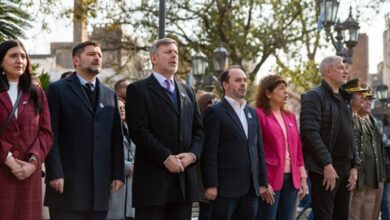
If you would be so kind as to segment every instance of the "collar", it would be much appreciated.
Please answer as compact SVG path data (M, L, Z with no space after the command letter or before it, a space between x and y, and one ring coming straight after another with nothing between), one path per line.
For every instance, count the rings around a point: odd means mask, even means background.
M247 103L248 102L244 99L241 99L241 102L239 102L230 97L225 95L224 97L232 107L242 109L244 109Z
M343 99L347 100L347 101L351 100L352 96L352 94L348 93L346 90L341 87L339 89L339 93ZM327 92L333 96L336 95L334 94L332 89L329 85L325 80L322 80L321 82L321 86L324 87Z
M169 78L167 78L159 73L155 72L152 73L155 78L156 78L160 85L164 88L166 87L165 80L169 80L171 84L172 86L173 84L173 88L172 91L176 90L175 89L175 85L173 75Z
M93 88L96 88L96 78L94 78L92 82L90 82L85 79L76 72L76 75L80 81L81 85L84 86L85 86L86 83L91 83L93 86Z

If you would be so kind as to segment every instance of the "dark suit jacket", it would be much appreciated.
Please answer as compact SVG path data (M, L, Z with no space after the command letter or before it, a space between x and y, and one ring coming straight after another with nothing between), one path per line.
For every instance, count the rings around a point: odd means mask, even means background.
M185 152L193 152L199 160L204 136L201 118L195 98L194 94L191 88L175 81L175 86L178 97L178 102L179 108L177 109L165 90L158 82L152 74L150 77L130 84L127 89L126 112L126 117L129 128L131 138L137 146L135 158L133 184L133 203L134 207L161 205L168 203L176 203L184 201L199 201L199 195L195 164L193 164L187 167L184 173L177 174L173 174L168 171L163 164L169 155L173 155Z
M259 197L259 186L267 186L266 168L260 130L257 117L255 110L247 106L243 109L248 123L248 139L246 136L240 121L236 113L230 104L224 98L220 102L206 109L203 120L206 133L204 147L201 159L202 177L205 188L214 187L218 187L218 196L228 198L237 198L247 194L252 186L254 191Z
M64 178L64 193L60 194L47 185L46 189L45 204L50 207L66 210L92 210L103 211L107 210L110 192L110 185L113 180L124 180L123 139L119 115L117 97L114 91L97 81L96 87L98 95L98 101L94 110L75 73L68 78L52 83L48 88L47 94L51 116L54 139L52 149L46 160L46 167L47 173L46 182L59 178Z

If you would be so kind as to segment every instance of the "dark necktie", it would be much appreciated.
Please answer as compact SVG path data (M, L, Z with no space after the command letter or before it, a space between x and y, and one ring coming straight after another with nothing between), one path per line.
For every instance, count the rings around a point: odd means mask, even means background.
M86 83L84 87L84 88L89 99L94 110L96 103L96 95L94 87L92 83Z
M85 86L89 91L94 92L94 85L91 83L86 83Z

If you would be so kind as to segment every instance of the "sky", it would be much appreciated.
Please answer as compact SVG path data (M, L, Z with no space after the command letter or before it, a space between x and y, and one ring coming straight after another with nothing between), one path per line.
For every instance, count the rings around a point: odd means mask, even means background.
M49 32L41 30L39 20L38 18L37 21L33 23L33 28L25 33L28 40L24 40L26 48L30 54L48 54L50 51L50 42L71 42L73 39L73 34L72 30L73 26L71 19L64 19L60 20L56 19L48 19L51 31ZM360 22L360 33L367 33L369 40L369 73L376 73L378 63L383 60L383 33L385 30L385 23L384 16L386 12L390 14L390 1L387 1L381 9L379 13L373 15L371 20L368 22ZM344 1L341 1L338 16L342 22L347 18L349 11L349 6L354 4L355 0L348 0ZM272 58L260 71L262 75L268 72L273 63ZM330 49L320 51L319 54L324 56L335 53L332 46ZM73 1L66 0L60 3L64 8L68 8L73 5ZM356 13L353 12L353 17L356 18ZM321 36L326 36L323 32Z

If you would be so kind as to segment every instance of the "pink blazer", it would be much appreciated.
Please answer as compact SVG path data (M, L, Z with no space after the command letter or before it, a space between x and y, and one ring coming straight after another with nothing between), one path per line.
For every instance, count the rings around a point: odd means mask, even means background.
M268 181L275 191L279 191L283 187L285 156L286 156L284 135L282 129L273 113L267 115L262 108L257 108L256 111L258 116L259 124L261 127L262 135L267 171ZM286 125L290 157L291 169L293 184L296 189L300 189L300 174L299 167L304 165L301 141L296 120L295 115L291 113L282 113L283 118Z

